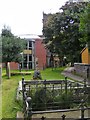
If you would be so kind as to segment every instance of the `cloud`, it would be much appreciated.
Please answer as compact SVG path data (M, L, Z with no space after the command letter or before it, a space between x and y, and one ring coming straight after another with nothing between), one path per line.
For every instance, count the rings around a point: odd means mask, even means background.
M27 34L25 33L32 34L42 34L42 15L43 11L47 13L48 12L53 12L58 11L61 6L66 0L0 0L0 30L1 30L3 25L5 24L11 27L12 33L17 34Z

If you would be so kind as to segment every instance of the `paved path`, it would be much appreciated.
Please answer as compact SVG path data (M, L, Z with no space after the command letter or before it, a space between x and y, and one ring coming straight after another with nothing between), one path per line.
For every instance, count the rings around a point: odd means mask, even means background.
M61 74L70 78L77 81L82 82L84 81L84 78L81 77L73 74L71 73L74 71L74 67L69 67L65 69Z

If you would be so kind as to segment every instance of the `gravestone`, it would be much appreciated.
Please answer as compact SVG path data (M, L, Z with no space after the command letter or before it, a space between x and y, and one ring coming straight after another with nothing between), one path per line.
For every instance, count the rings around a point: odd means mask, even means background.
M42 79L41 74L39 70L35 70L34 72L33 79Z

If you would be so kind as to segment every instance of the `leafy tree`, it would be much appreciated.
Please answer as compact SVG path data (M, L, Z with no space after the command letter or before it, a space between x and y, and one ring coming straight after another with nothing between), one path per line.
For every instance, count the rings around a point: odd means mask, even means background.
M90 50L90 2L89 2L85 9L84 14L81 14L80 23L80 32L81 32L83 36L81 37L81 41L86 41L84 42L88 44L89 52Z
M23 50L25 46L25 41L21 39L18 37L14 36L11 32L11 30L5 27L4 28L3 30L2 28L2 35L1 33L2 39L2 62L6 64L6 73L8 76L9 77L10 72L9 74L8 63L11 62L18 62L18 64L21 60L21 55L20 54Z
M62 57L62 60L64 56L66 56L70 62L71 61L72 63L77 62L81 61L80 60L80 52L82 48L85 43L80 41L81 33L79 31L80 17L80 13L85 11L84 10L84 9L87 4L88 3L79 3L81 2L77 3L71 3L67 2L65 5L60 8L60 11L62 11L55 14L52 14L52 17L49 18L47 22L47 24L45 24L43 28L43 32L45 36L45 42L47 46L50 50L52 52L53 52L57 53L60 57L60 60Z

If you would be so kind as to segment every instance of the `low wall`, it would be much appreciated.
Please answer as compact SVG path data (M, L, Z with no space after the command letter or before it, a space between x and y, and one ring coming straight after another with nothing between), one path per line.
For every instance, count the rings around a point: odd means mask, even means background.
M77 63L74 63L74 67L76 74L77 74L83 77L88 79L89 77L90 79L90 64Z

